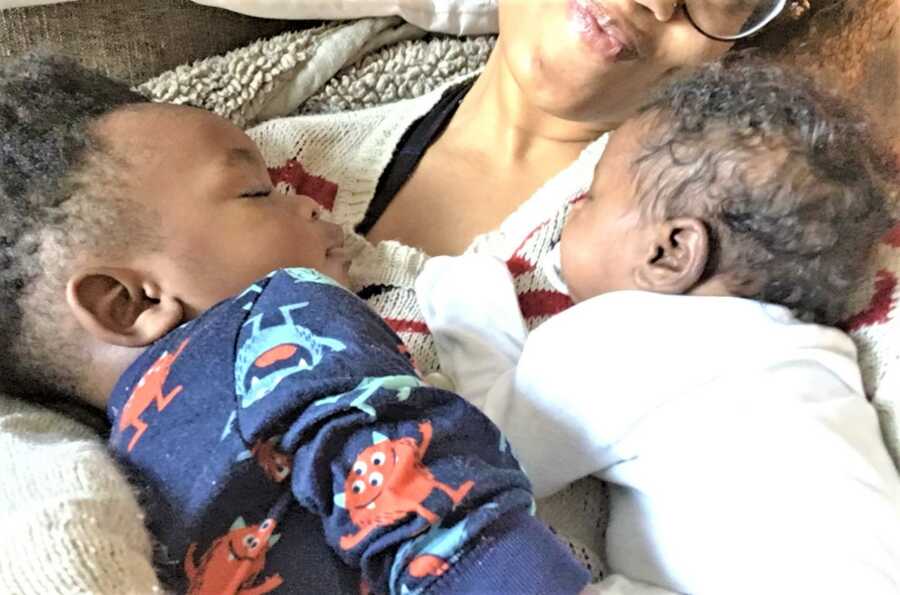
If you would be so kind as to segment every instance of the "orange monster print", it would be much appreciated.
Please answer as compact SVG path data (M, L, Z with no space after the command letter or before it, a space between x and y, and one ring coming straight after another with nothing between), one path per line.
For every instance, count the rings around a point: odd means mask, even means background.
M341 536L340 547L346 551L357 545L376 528L391 525L411 513L417 514L433 525L440 518L422 505L434 488L442 491L450 498L454 505L458 505L475 484L469 480L456 489L436 480L431 472L422 462L431 440L433 429L429 421L418 424L422 438L419 444L409 437L392 440L378 433L373 433L373 444L359 454L345 482L345 493L335 495L335 504L347 510L351 520L360 529L356 534Z
M254 443L250 451L246 451L237 458L238 461L245 460L253 457L268 477L276 483L281 483L290 475L293 461L291 456L276 450L276 446L280 437L274 436L266 440L261 439Z
M257 525L246 526L243 518L238 517L227 534L216 539L202 556L198 567L195 562L196 543L191 544L187 551L184 563L185 573L189 581L188 595L263 595L279 587L284 580L276 573L255 584L259 575L264 569L267 551L278 541L280 535L272 535L277 523L272 519L267 519Z
M190 339L185 339L174 353L164 352L149 369L145 372L125 404L119 418L118 429L120 433L129 427L133 427L135 431L128 445L127 451L131 452L148 426L147 422L141 419L141 415L155 402L158 412L163 411L169 404L182 390L183 386L179 385L171 390L168 394L164 394L164 385L169 375L172 366L181 354L188 343Z

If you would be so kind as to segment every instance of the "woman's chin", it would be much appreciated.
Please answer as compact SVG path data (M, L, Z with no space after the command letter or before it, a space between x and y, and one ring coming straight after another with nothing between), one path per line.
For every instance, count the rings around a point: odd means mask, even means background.
M544 46L543 51L531 60L527 71L516 77L523 84L527 79L527 89L523 89L533 102L558 116L568 119L577 114L584 115L586 110L596 112L599 104L608 102L604 99L614 92L616 82L634 73L635 62L624 63L605 59L576 38L567 38L564 43L558 43L553 47Z
M553 76L533 81L532 87L528 92L532 102L543 112L568 121L580 121L607 120L605 105L609 104L607 98L616 92L610 92L611 82L607 73L595 73L590 77L586 77L583 72L552 72Z

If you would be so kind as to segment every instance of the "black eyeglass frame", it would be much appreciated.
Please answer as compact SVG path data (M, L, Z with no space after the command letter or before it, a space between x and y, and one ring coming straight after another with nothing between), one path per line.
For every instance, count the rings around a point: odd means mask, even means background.
M749 37L756 34L778 17L784 10L788 4L788 0L777 0L775 5L769 15L758 24L747 31L733 36L718 36L704 31L691 15L687 5L687 0L686 0L678 6L683 10L688 20L695 29L703 35L714 40L724 42L732 42Z

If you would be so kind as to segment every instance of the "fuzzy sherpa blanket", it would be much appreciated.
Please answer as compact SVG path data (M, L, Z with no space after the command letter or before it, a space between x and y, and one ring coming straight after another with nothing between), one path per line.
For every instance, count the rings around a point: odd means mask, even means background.
M394 18L377 18L341 24L333 23L313 29L287 33L214 57L176 68L138 86L139 91L154 100L202 107L229 119L238 126L246 127L267 119L299 113L328 113L358 109L421 95L454 77L472 72L483 66L493 46L491 37L460 38L436 37L425 39L428 33Z

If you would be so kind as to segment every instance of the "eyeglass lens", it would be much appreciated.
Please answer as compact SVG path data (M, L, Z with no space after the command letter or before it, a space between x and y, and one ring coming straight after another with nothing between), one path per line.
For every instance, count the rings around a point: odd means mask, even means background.
M786 0L686 0L685 8L690 19L701 32L718 39L731 40L749 36L758 31L778 15L784 7Z

